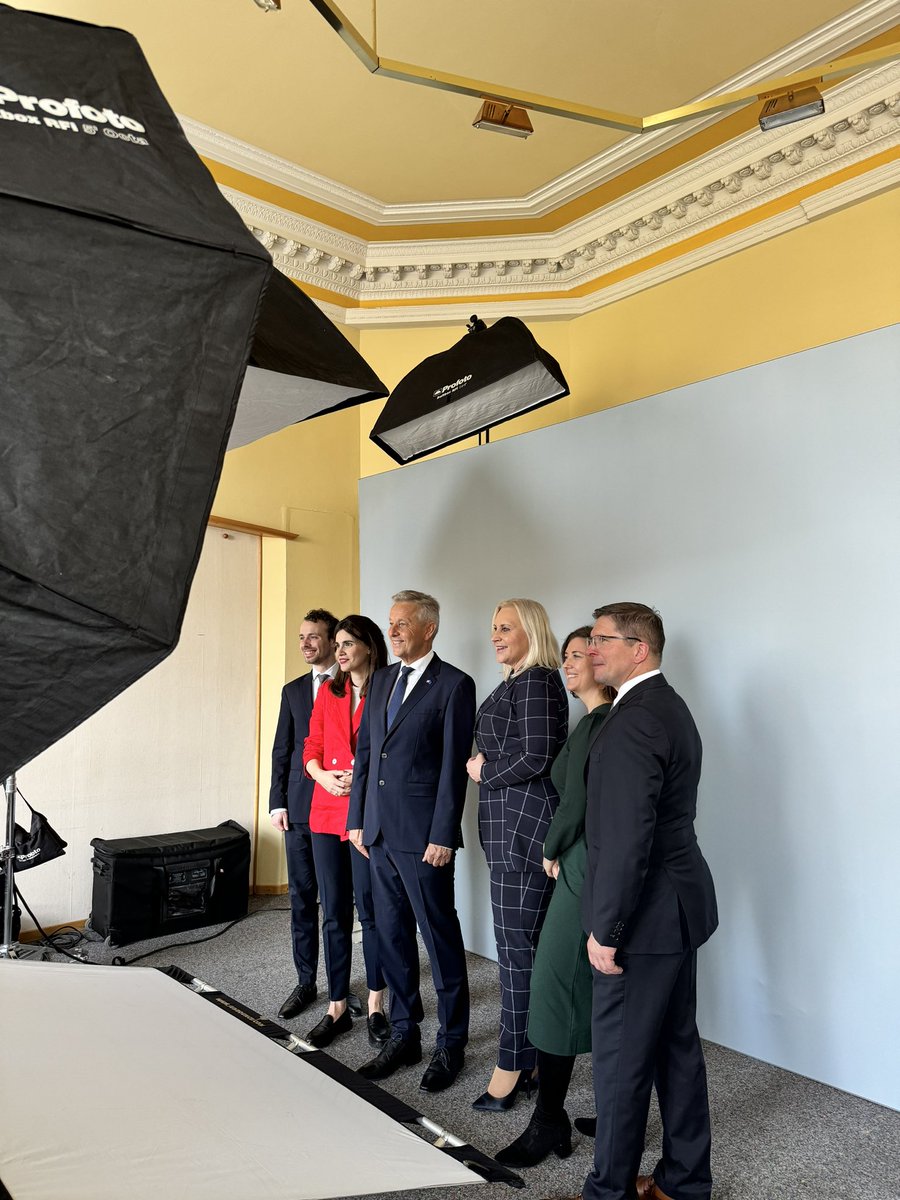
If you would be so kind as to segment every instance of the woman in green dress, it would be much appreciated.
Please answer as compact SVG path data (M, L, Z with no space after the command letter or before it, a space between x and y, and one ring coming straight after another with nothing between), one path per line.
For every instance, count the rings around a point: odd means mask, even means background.
M584 626L571 633L562 644L563 670L567 689L585 705L588 714L577 724L551 768L551 780L562 798L544 842L544 870L557 881L539 940L534 963L528 1023L528 1038L537 1049L538 1100L531 1121L519 1138L495 1155L498 1162L518 1168L538 1164L553 1151L561 1158L571 1153L571 1126L564 1105L576 1055L591 1051L591 1003L592 979L581 915L581 897L586 867L585 820L586 794L584 775L590 744L610 708L614 692L594 682L592 663L587 653L591 627Z

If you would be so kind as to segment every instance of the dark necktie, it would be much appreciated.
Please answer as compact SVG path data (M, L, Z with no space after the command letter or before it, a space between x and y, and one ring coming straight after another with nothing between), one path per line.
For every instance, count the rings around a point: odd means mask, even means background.
M408 678L414 668L402 665L396 685L390 699L387 712L387 729L390 730L404 701Z
M318 695L318 691L324 682L331 679L330 673L317 673L316 678L317 683L316 696Z

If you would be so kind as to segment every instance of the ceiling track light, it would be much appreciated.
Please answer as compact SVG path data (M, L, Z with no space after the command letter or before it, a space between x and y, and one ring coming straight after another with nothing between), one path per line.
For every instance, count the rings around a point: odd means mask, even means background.
M281 0L254 0L254 2L259 8L265 12L281 11Z
M485 99L473 124L473 128L493 131L525 139L534 132L531 122L525 109L521 107L501 102Z
M759 126L762 131L771 130L820 115L825 111L824 99L816 86L809 85L778 93L767 98L759 115Z
M346 16L336 0L307 0L372 74L477 98L496 97L493 103L535 111L635 134L642 134L717 113L722 113L749 105L779 93L806 88L812 83L830 81L900 60L900 42L850 54L780 78L763 81L741 89L700 100L667 111L645 115L621 113L537 93L504 88L496 83L453 74L430 67L390 59L380 55Z

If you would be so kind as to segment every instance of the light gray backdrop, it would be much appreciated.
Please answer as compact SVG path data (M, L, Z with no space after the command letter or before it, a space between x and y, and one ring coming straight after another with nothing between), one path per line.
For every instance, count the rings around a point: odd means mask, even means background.
M434 593L443 604L438 653L475 676L480 701L500 678L488 640L492 610L498 599L527 595L545 603L558 636L589 620L595 605L625 599L651 603L663 614L668 640L663 670L694 712L705 746L698 833L717 884L722 926L701 956L701 1030L712 1040L896 1108L900 1106L897 1006L900 989L897 918L900 911L898 714L900 710L900 325L552 427L365 480L360 485L362 610L383 623L394 591L410 586ZM468 947L494 957L487 878L477 838L476 798L472 788L458 873L459 905Z

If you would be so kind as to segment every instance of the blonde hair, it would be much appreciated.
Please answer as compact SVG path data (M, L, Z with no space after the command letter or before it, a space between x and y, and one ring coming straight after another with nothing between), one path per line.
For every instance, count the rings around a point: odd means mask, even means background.
M501 608L512 607L515 611L528 640L528 651L521 665L523 671L535 666L557 669L561 666L558 644L550 626L548 614L541 603L530 599L514 598L500 601L496 606L493 615L494 619ZM503 665L504 678L508 678L512 671L511 667Z

